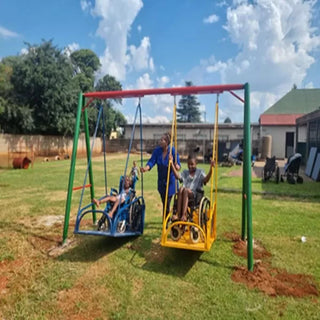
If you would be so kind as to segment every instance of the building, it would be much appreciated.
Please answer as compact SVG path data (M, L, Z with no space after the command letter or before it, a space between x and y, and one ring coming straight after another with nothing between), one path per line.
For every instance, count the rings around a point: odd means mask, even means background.
M320 151L320 100L318 109L301 117L296 119L296 135L297 151L303 155L303 162L306 163L309 155L310 149L313 147L317 147Z
M177 123L177 137L179 154L187 156L193 150L198 150L199 155L204 157L212 151L212 145L214 133L214 124L210 123ZM218 125L218 158L221 162L224 153L230 152L236 145L242 142L243 138L243 123L224 123ZM171 132L173 126L169 123L162 124L156 123L143 124L143 132L142 132L145 150L149 151L157 145L160 138L164 132ZM251 136L253 153L257 154L260 138L259 123L251 124ZM132 134L133 126L132 124L126 124L124 132L124 139L130 139ZM134 140L140 140L140 125L136 125Z
M260 137L271 135L272 139L271 154L276 156L278 158L287 158L301 148L303 146L297 144L301 142L297 140L296 125L296 120L301 117L318 109L320 104L320 89L296 89L294 88L261 115L259 120L260 126ZM307 139L303 135L306 131L303 134L303 126L298 130L301 130L300 136L302 141Z

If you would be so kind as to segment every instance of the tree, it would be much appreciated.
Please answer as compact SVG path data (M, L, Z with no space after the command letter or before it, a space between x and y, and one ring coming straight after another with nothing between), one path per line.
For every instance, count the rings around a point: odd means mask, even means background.
M198 107L200 104L197 100L196 96L194 95L183 95L179 102L177 110L177 120L178 122L191 123L197 123L201 122L201 114ZM188 87L193 85L191 81L186 81L185 84Z
M73 70L75 75L74 80L81 89L82 92L92 91L94 87L94 76L95 72L99 69L101 65L99 59L96 54L92 51L88 49L82 49L73 52L70 56L71 61L73 66Z
M7 98L11 91L12 87L10 80L12 72L12 67L9 66L3 63L0 63L0 114L4 112L5 111L5 107L7 103Z
M24 106L24 110L28 110L32 110L33 125L32 133L41 134L57 134L70 135L73 131L74 126L77 101L77 94L80 90L73 81L73 68L69 59L57 47L53 46L52 41L43 41L39 46L27 44L28 48L28 53L22 56L13 66L13 72L11 78L13 89L12 101L14 106ZM20 133L25 133L25 128L20 127ZM18 115L19 113L10 112L11 115Z
M231 119L228 117L224 120L224 123L232 123Z
M105 117L106 121L105 125L106 135L109 139L111 131L115 130L119 127L123 127L127 122L124 116L121 112L113 108L112 101L113 101L119 104L123 101L119 99L105 100L103 103ZM106 74L103 78L98 81L95 87L95 91L121 91L122 87L120 83L114 77ZM90 110L89 115L89 124L91 131L95 124L95 120L96 116L94 112Z
M21 57L9 56L10 57L3 58L0 64L0 126L3 131L13 133L20 133L21 131L29 133L33 130L33 124L32 111L29 106L24 105L15 103L15 93L14 88L11 82L11 78L13 71L14 66L21 60Z

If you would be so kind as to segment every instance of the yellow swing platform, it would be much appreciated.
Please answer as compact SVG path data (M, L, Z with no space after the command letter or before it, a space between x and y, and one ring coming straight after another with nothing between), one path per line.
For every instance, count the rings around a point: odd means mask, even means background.
M188 219L186 222L180 221L171 222L172 214L173 216L174 205L170 207L170 211L166 218L163 220L161 240L161 246L198 251L209 251L216 238L217 197L217 178L218 168L217 164L218 146L218 121L219 99L219 94L217 94L217 98L215 106L215 112L214 131L212 149L212 155L215 165L210 178L211 185L209 198L203 195L197 205L188 208ZM176 104L174 102L172 127L171 132L170 154L172 152L173 138L174 136L175 146L175 150L177 150L177 127ZM169 179L171 167L171 162L169 162L167 177L167 184L165 203L164 208L167 208Z

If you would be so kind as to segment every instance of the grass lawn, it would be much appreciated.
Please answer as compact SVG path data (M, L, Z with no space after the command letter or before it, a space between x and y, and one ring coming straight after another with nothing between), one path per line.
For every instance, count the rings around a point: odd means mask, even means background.
M247 259L234 252L234 243L229 234L241 234L241 194L242 178L231 173L240 168L219 168L218 190L217 238L209 252L204 253L160 247L161 221L161 201L156 189L156 168L144 175L144 194L146 206L145 233L139 237L123 239L72 235L81 192L76 190L73 195L68 239L70 244L66 251L59 247L62 237L70 160L48 162L37 162L27 170L0 170L0 319L221 319L319 319L320 311L319 296L313 294L300 297L278 293L273 295L232 280L236 267L246 269ZM320 183L306 180L303 184L291 185L287 183L261 182L261 178L252 178L253 228L254 241L269 254L258 259L275 274L277 269L302 276L320 291ZM117 187L124 167L126 155L110 155L107 160L109 187ZM96 195L101 197L104 193L103 178L103 158L93 158ZM86 168L86 161L78 159L74 186L82 185ZM85 190L84 203L90 203L89 190ZM138 154L130 157L130 166L133 159L139 160ZM199 164L207 173L208 165ZM301 241L302 236L306 236L306 242Z

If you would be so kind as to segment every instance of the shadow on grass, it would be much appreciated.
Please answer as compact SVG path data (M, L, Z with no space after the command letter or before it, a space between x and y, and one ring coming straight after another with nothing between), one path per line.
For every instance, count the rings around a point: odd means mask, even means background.
M159 242L155 243L151 238L147 236L143 236L135 241L132 245L132 249L134 252L131 258L130 262L134 267L153 272L180 277L184 277L194 265L198 260L202 253L202 252L169 248L162 247ZM141 265L137 256L144 258L145 262ZM148 246L150 246L149 250L143 249Z
M190 250L162 247L160 243L161 231L157 226L159 225L155 223L154 229L158 229L160 232L155 236L146 234L134 240L129 248L134 252L131 258L130 262L134 267L148 271L179 277L184 277L193 267L198 262L203 262L211 265L212 266L226 268L232 268L234 267L224 266L217 262L211 260L204 255L204 252ZM153 224L152 223L145 224L148 231ZM159 224L160 227L163 224Z
M91 236L85 236L77 246L60 255L57 259L61 261L66 261L64 260L82 262L95 261L117 250L132 240L136 239L136 237L119 237L115 238L113 237Z

